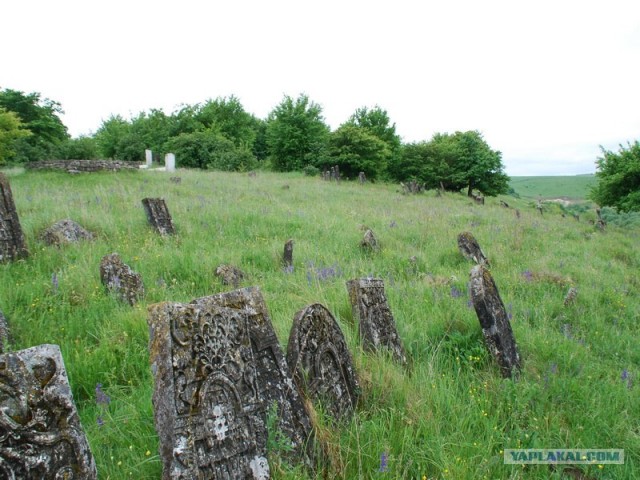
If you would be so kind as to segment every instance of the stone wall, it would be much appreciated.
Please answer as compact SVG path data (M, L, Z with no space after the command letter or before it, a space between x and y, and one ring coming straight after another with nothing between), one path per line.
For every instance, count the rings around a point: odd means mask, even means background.
M46 160L42 161L25 163L25 168L33 170L62 170L71 173L129 170L138 170L140 163L136 162L130 162L115 160Z

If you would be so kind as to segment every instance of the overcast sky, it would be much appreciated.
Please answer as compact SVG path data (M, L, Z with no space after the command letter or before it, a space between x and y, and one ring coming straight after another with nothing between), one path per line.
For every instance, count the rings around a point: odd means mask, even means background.
M359 107L378 105L385 109L405 142L428 140L436 132L479 130L491 147L501 151L508 175L545 175L593 173L600 144L610 149L640 138L640 0L437 1L271 0L197 1L123 0L6 0L0 9L0 87L39 93L61 103L66 113L62 119L73 136L92 133L112 114L129 116L157 107L170 114L181 104L196 104L212 98L236 95L246 110L263 119L286 95L296 97L303 92L322 107L327 124L334 130Z

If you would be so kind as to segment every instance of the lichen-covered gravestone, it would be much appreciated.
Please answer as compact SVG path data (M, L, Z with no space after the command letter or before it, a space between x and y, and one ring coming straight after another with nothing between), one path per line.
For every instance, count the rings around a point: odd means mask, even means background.
M27 257L28 253L23 232L19 220L12 195L12 191L8 180L4 174L0 173L0 262L12 261L21 258Z
M474 236L469 232L463 232L458 235L457 240L458 246L461 253L466 259L471 260L478 264L489 264L488 260L484 254Z
M173 224L172 219L165 202L164 198L144 198L142 202L149 224L161 235L170 235L175 233L175 229Z
M380 249L380 245L372 230L367 227L362 227L365 231L363 238L361 242L361 246L364 250L374 252L372 251L377 251Z
M471 271L471 279L470 286L472 302L480 322L487 348L497 361L504 378L517 376L521 368L521 362L517 347L506 309L500 296L496 285L489 271L482 265L476 265Z
M143 281L141 275L132 270L127 264L123 263L120 257L116 252L103 257L100 264L100 273L101 281L108 291L114 292L120 300L124 301L133 306L145 293Z
M223 284L232 286L238 288L241 282L245 279L245 275L239 268L232 265L226 264L222 264L217 267L215 271L215 275L220 278Z
M283 263L285 268L292 268L293 264L293 248L294 244L293 239L288 239L284 246L283 257Z
M75 243L84 240L90 240L94 238L93 234L85 229L80 225L72 220L68 219L64 219L57 222L45 230L41 235L42 240L48 245L54 245L58 246L69 243Z
M4 353L7 347L8 341L8 326L6 318L1 310L0 312L0 354Z
M0 423L1 427L0 444L0 478L11 480L18 479L49 479L53 480L72 479L93 480L97 478L95 463L78 417L59 347L55 345L41 345L26 350L0 355Z
M377 351L384 348L389 350L394 360L404 365L407 363L406 355L396 328L396 325L384 292L384 283L382 279L363 278L347 281L347 287L354 318L358 318L359 324L360 338L365 349L371 351Z
M156 429L160 439L160 451L163 464L163 479L269 478L269 467L266 460L267 434L267 414L275 403L278 415L277 427L287 436L295 452L303 453L312 432L308 416L291 378L261 295L257 288L247 288L228 293L198 299L189 304L166 303L149 306L151 364L155 379L153 400Z
M339 420L348 417L355 408L358 400L360 391L357 377L352 358L341 330L332 314L322 304L312 304L296 313L290 334L287 351L287 360L297 386L315 401L320 401L331 416Z

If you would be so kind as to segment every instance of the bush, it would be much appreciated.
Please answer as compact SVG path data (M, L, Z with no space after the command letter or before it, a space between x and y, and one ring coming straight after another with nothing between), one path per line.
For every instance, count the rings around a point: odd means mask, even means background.
M318 168L312 165L307 165L303 170L304 174L307 176L315 176L319 175L320 171Z

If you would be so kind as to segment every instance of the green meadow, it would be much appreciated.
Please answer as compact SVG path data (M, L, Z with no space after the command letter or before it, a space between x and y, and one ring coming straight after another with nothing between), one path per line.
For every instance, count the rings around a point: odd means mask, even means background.
M511 177L509 184L512 189L519 195L524 198L545 199L563 199L575 201L584 201L587 197L591 188L597 181L595 175L577 175L573 176L539 176L535 177L525 176L521 176Z
M550 211L541 216L525 197L583 197L590 177L579 177L563 190L567 177L543 187L534 179L513 178L512 185L523 198L498 197L478 206L461 194L402 195L396 184L331 183L293 173L224 173L208 171L134 172L69 175L63 173L8 171L17 209L30 251L29 258L0 266L0 307L9 321L12 351L48 342L61 346L75 401L102 479L160 479L161 469L151 401L153 381L149 364L147 306L162 301L183 302L228 290L213 274L219 263L232 263L248 276L243 286L260 286L281 344L285 349L295 312L319 301L334 314L351 348L362 389L360 405L350 421L333 427L318 413L318 435L325 443L329 466L316 477L348 479L640 479L640 228L610 226L602 233L581 216L580 221ZM485 349L478 319L469 301L468 277L472 265L457 251L457 234L471 231L490 260L492 273L509 315L524 367L519 380L502 379L498 367ZM413 366L409 371L395 365L387 355L363 352L344 282L364 275L382 278L398 330ZM624 448L625 465L504 465L503 451L512 448ZM100 258L114 252L144 277L146 298L134 307L119 302L99 283ZM59 247L45 246L38 236L46 227L63 218L71 218L97 235L93 241ZM141 202L144 197L164 197L177 229L177 235L163 239L149 228ZM268 453L273 479L304 478L310 474L285 462L275 442ZM372 229L383 247L379 253L365 253L359 247L364 225ZM285 241L294 238L294 270L284 271L280 262ZM575 303L564 307L563 300L570 286L579 290ZM169 181L174 174L182 178L180 185ZM501 208L501 199L513 208Z

